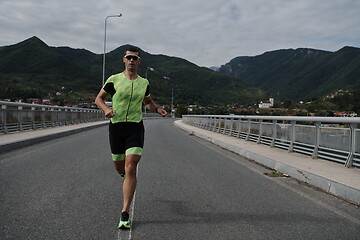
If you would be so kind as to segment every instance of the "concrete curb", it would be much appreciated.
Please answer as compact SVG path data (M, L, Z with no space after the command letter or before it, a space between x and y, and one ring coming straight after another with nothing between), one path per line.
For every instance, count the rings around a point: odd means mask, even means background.
M246 158L254 161L272 169L285 173L289 175L293 178L311 185L316 187L326 192L360 205L360 190L345 185L323 177L289 165L264 156L258 154L228 143L222 141L192 130L188 128L183 124L179 124L179 120L174 122L174 125L183 130L212 143L230 151L234 152Z
M87 126L81 126L81 124L75 125L73 126L76 128L69 130L61 131L61 129L59 129L60 131L55 133L45 134L40 136L36 136L31 138L26 139L7 143L3 144L0 144L0 152L3 153L7 152L23 147L47 141L62 137L71 135L82 132L88 130L106 125L108 125L108 121L104 123L100 123L95 125Z

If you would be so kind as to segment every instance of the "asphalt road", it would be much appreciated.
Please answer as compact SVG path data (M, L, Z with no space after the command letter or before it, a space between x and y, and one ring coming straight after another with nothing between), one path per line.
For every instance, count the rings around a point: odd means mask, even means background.
M360 239L360 208L299 183L290 178L272 178L264 175L268 170L245 159L181 131L173 126L171 119L145 120L146 137L143 157L139 166L139 181L133 205L133 229L129 231L116 230L121 208L121 179L113 168L109 151L106 126L20 149L0 155L0 194L1 226L0 239L164 239L339 239Z

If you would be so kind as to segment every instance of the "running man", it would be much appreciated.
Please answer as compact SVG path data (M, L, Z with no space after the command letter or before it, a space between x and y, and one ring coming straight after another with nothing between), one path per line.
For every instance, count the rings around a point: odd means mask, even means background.
M108 78L103 87L98 94L95 101L97 105L104 113L106 117L110 118L109 129L109 137L113 163L117 171L124 179L123 186L123 205L120 222L118 226L121 229L127 229L131 228L131 222L129 216L129 211L136 187L137 183L137 175L136 177L137 166L142 156L144 140L144 127L142 119L142 102L150 110L158 113L164 117L168 114L166 111L159 108L152 99L150 95L148 80L138 75L137 70L141 61L139 49L133 47L128 47L123 58L125 66L124 72L113 75ZM104 103L107 95L111 95L112 103L112 109Z

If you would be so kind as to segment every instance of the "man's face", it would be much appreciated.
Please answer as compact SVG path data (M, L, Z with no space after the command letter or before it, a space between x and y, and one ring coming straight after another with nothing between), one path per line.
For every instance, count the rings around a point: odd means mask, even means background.
M125 64L125 68L130 71L137 71L139 65L141 61L139 56L137 55L140 53L136 52L126 51L124 58L123 56L123 61Z

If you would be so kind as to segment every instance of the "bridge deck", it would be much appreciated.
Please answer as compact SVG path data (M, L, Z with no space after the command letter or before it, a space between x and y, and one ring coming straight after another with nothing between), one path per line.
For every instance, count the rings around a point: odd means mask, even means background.
M297 153L289 153L283 150L262 145L240 139L194 127L186 124L179 120L175 121L176 126L195 135L207 140L228 150L232 151L248 158L266 166L291 176L292 177L320 188L328 192L360 204L360 169L356 168L347 168L338 163L334 163L324 160L316 159ZM108 121L102 121L100 122L95 122L36 130L10 134L0 135L0 152L4 152L28 145L75 133L97 127L100 125L106 125Z
M337 198L305 186L290 178L272 178L264 175L269 170L238 155L203 140L191 134L174 127L172 119L144 120L146 131L144 154L139 166L139 181L132 208L133 229L129 231L118 231L116 227L119 219L121 196L120 186L122 181L111 163L106 125L76 134L13 150L0 155L0 192L1 200L0 239L207 239L355 239L359 237L360 213L357 207Z

